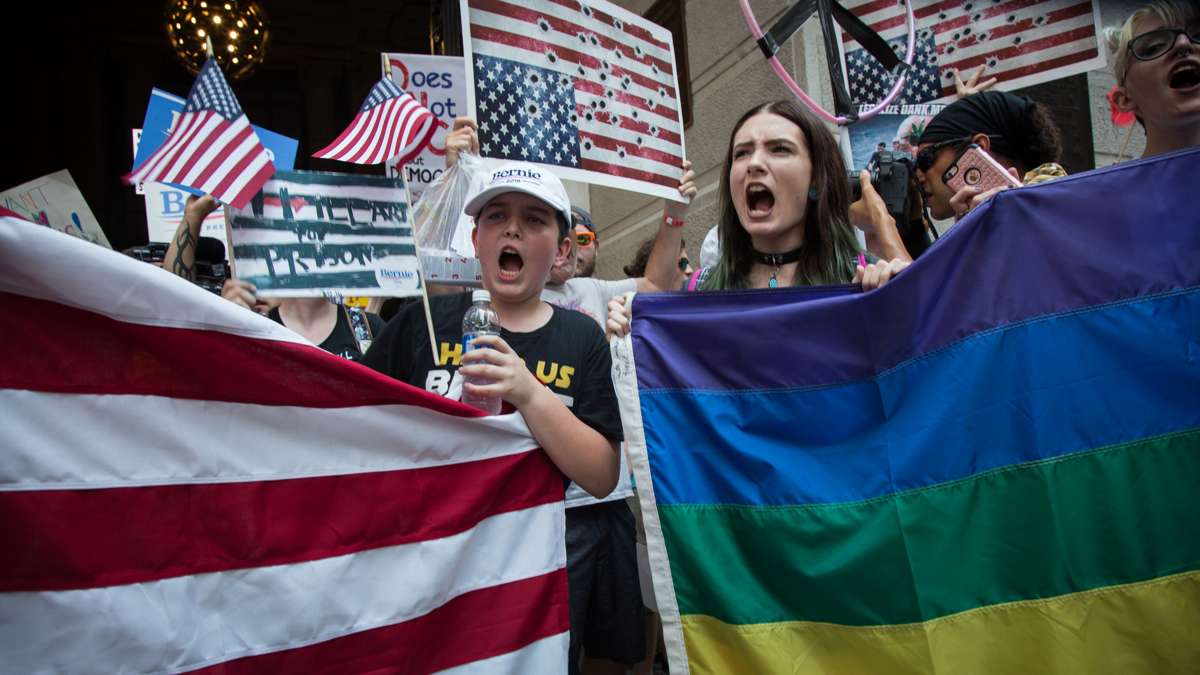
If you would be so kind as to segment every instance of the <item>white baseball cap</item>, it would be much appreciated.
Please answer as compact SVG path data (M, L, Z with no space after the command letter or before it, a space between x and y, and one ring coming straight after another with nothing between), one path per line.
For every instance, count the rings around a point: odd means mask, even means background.
M571 207L568 195L560 179L545 168L522 162L513 162L502 165L490 173L484 182L482 190L469 199L464 210L467 215L473 218L477 218L482 209L494 198L501 194L512 192L522 192L535 197L550 205L555 211L561 214L569 229L572 222Z

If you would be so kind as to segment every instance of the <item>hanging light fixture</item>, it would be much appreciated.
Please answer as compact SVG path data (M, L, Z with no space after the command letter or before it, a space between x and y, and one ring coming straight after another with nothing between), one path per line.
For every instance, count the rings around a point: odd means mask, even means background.
M242 79L248 75L264 60L269 42L269 30L267 17L263 9L255 2L230 0L168 0L165 13L167 37L173 53L192 75L198 74L206 58L206 39L211 39L216 58L227 76L233 79Z

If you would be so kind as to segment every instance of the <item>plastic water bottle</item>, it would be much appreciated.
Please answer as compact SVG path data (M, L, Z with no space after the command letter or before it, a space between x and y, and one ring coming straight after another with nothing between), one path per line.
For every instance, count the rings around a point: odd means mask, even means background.
M483 346L474 346L470 343L476 338L485 335L500 336L500 323L498 315L490 304L490 293L486 290L475 290L472 294L472 305L465 313L462 326L464 355L473 349L488 348ZM484 411L490 415L499 414L501 407L501 399L496 396L475 396L468 393L464 387L462 398L462 402ZM492 384L489 379L474 377L465 377L463 382L479 385Z

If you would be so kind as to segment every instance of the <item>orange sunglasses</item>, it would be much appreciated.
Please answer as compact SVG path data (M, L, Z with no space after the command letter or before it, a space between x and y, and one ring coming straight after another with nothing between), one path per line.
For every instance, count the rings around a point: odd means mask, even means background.
M595 234L589 231L575 233L576 239L578 247L587 247L592 245L596 239Z

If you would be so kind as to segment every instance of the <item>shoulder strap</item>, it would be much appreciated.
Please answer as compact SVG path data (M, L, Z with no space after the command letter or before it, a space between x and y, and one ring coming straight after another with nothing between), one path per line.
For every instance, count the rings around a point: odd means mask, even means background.
M702 267L694 271L688 281L686 289L689 292L693 292L697 290L698 284L706 278L708 273L709 268L705 267Z
M369 348L373 340L373 333L365 312L359 307L350 308L345 305L341 305L344 313L350 325L351 330L358 345L360 353L365 354Z

